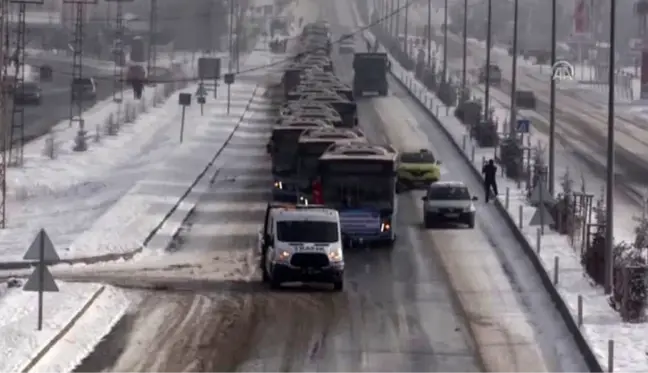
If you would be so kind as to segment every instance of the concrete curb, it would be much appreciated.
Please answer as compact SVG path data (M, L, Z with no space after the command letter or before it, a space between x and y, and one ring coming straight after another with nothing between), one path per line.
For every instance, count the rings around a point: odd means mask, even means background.
M259 84L253 90L252 95L239 119L237 123L222 145L217 151L205 168L198 176L187 191L169 212L156 228L145 240L142 246L139 250L143 250L149 243L155 239L157 234L162 228L167 221L171 219L181 203L189 197L196 187L208 173L211 168L215 166L217 160L234 136L244 119L249 110L250 106L257 94ZM166 249L176 240L181 231L181 228L195 210L201 196L197 196L191 208L185 212L183 216L179 219L181 223L161 246ZM214 176L208 180L210 183L217 177L219 169L214 171ZM201 194L201 192L195 191L196 193Z
M552 282L551 277L542 264L541 261L524 235L518 228L517 224L506 210L499 200L495 199L494 204L497 210L518 241L540 277L544 287L551 297L565 324L572 336L584 358L589 370L593 372L603 372L603 368L600 364L586 339L582 334L576 322L567 305ZM392 72L391 74L401 87L410 92L411 96L415 101L429 116L438 127L443 131L462 158L470 167L475 177L482 181L482 176L479 171L474 166L459 144L455 140L452 135L439 120L411 89L404 84L397 75Z
M75 324L88 310L92 305L106 289L106 286L101 286L86 302L84 305L60 331L38 352L34 358L21 369L22 373L29 372L47 353L54 345L60 341Z

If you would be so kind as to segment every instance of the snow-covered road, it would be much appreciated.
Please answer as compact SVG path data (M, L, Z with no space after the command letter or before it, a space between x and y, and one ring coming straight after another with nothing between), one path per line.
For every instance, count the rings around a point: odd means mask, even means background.
M526 197L517 195L517 188L514 182L502 180L499 186L505 185L516 196L511 198L509 213L517 221L519 208L523 207L523 231L548 274L555 273L555 262L560 262L558 273L560 280L557 289L572 315L576 318L579 297L583 299L584 325L580 328L602 366L608 365L609 340L615 343L613 360L614 370L631 371L646 371L645 357L646 345L644 338L647 325L622 323L618 313L611 309L601 288L592 286L588 277L584 276L581 264L579 245L570 244L569 239L552 232L543 237L540 248L536 248L536 228L527 224L534 209L529 207ZM588 138L587 129L568 121L558 113L558 136L560 141L557 151L558 178L569 168L578 190L581 178L585 182L587 191L598 197L604 182L602 178L604 163L602 156L604 144ZM634 237L633 227L637 224L633 217L641 215L641 208L636 197L642 190L632 183L632 177L626 169L617 175L617 190L614 215L616 220L615 235L616 240L632 241ZM546 106L542 106L537 112L523 111L523 115L533 118L537 131L532 132L533 142L540 141L546 144L547 140L543 132L548 117ZM460 142L465 133L465 126L458 124L450 109L450 116L440 115L440 119L455 135L456 141ZM507 91L491 90L495 107L507 107L510 100ZM420 93L421 101L429 103L430 97L436 102L431 105L433 113L439 105L437 98L425 93ZM459 60L460 48L450 44L449 54L453 61ZM477 160L483 156L490 157L493 149L477 149ZM422 85L412 81L410 85L414 92L422 92ZM588 111L585 106L581 106L572 110ZM621 121L620 131L629 130ZM562 190L561 186L557 185L557 190ZM440 111L445 113L445 106Z
M258 226L267 193L267 160L263 162L263 139L255 144L241 141L256 167L224 172L226 184L215 183L212 190L206 194L175 251L165 257L179 259L175 269L152 267L131 276L128 267L145 265L146 259L131 264L107 265L95 273L67 271L58 275L76 279L99 277L107 281L135 287L197 291L203 294L153 295L143 302L130 332L116 332L107 340L127 346L121 354L94 359L94 365L80 367L92 371L104 369L149 370L218 370L271 371L275 370L324 371L479 371L485 369L496 371L585 371L582 360L551 302L510 232L490 206L480 206L477 228L471 231L450 229L427 231L421 229L420 194L403 194L399 199L397 243L393 251L349 252L347 260L347 290L342 294L289 292L269 293L259 286L256 274L250 282L250 253L256 242L255 221ZM443 161L449 178L464 180L474 192L481 190L479 182L439 129L431 124L427 116L395 81L390 81L393 93L388 97L359 101L360 124L374 142L389 141L400 149L413 145L431 148ZM334 25L354 26L353 9L346 1L318 1L315 10ZM351 75L349 59L336 58L336 69L345 79ZM196 349L200 341L209 348Z

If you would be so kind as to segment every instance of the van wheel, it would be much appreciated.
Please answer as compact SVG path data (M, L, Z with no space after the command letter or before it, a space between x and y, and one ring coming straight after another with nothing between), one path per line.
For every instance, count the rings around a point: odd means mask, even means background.
M424 226L426 229L430 229L433 228L433 222L431 218L427 216L424 216Z
M264 283L268 283L272 280L268 273L268 272L264 264L261 265L262 277L262 282Z
M335 281L333 284L333 291L336 292L340 292L342 291L344 286L343 285L343 281Z
M277 290L281 289L281 281L275 278L269 278L270 286L271 289L273 290Z

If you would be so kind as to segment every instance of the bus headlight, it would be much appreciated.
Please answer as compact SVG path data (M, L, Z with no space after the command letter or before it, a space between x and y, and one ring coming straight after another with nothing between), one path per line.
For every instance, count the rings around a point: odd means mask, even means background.
M275 181L274 183L274 187L277 189L283 189L283 185L281 181Z
M333 262L339 262L343 260L343 253L341 248L339 247L337 247L329 252L328 256L330 261Z

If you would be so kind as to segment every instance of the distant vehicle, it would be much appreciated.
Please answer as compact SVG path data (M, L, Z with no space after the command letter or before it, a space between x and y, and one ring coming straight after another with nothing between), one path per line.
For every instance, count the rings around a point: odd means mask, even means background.
M533 91L525 90L518 90L515 92L516 96L516 103L518 108L532 110L536 110L536 99L535 95Z
M479 84L485 84L487 80L487 74L488 76L489 84L493 86L498 86L501 84L502 76L502 72L499 66L492 63L489 67L485 66L480 69L479 76Z
M14 101L16 104L27 105L40 105L42 101L42 90L39 84L35 82L25 82L18 85L14 92Z
M72 96L74 100L89 101L97 99L97 89L96 84L94 78L84 77L79 78L74 78L71 83L72 87Z
M261 259L260 264L264 283L269 283L272 288L277 289L287 282L300 282L304 283L315 282L333 283L333 291L343 291L344 262L340 226L340 218L338 212L323 206L311 205L295 205L269 204L266 209L264 223L259 235L259 248Z
M467 187L463 182L453 181L440 181L429 186L427 190L426 196L422 197L423 202L424 220L424 224L425 228L433 228L436 224L451 221L465 224L470 228L474 228L475 222L475 215L476 209L474 203L478 198L471 195Z
M355 97L361 97L364 92L376 92L381 96L386 96L388 92L388 84L387 77L389 69L389 61L386 53L355 53L353 64L354 73L353 84L353 92Z
M434 156L432 152L426 149L422 149L418 151L403 152L399 155L398 178L398 187L400 191L425 187L432 183L437 182L440 178L440 162Z

